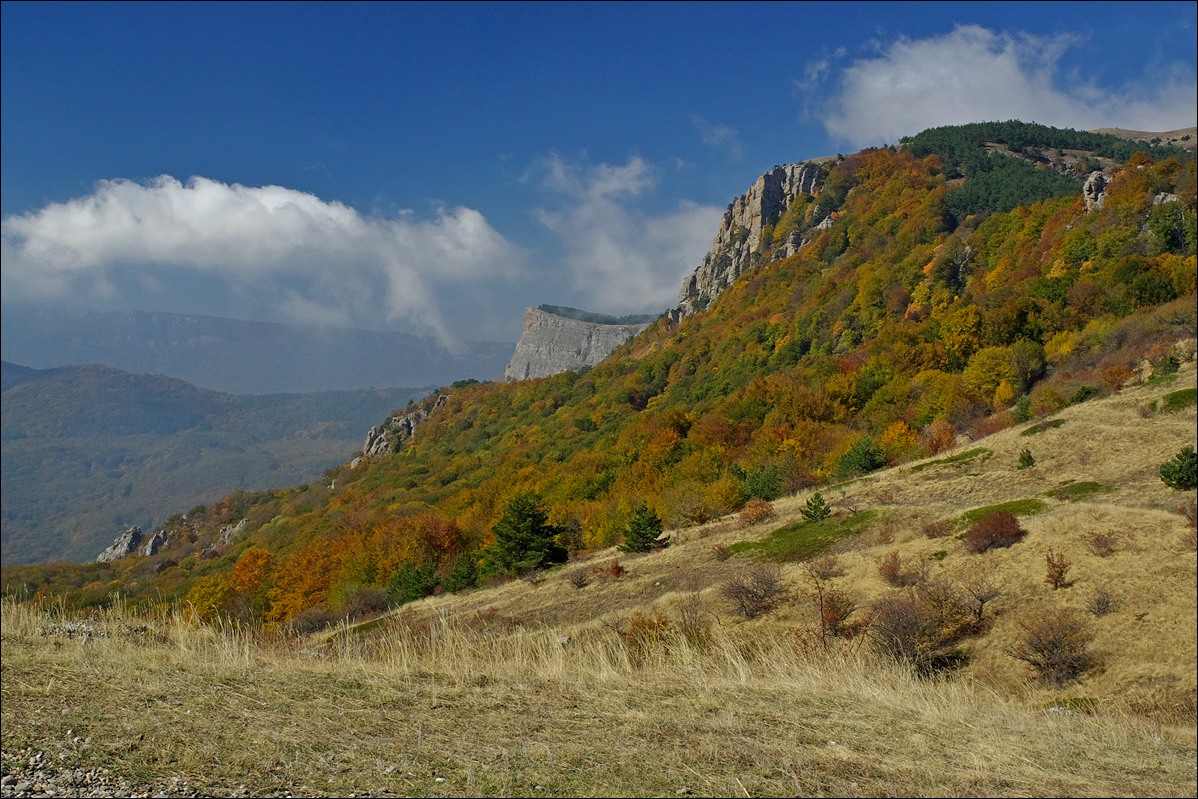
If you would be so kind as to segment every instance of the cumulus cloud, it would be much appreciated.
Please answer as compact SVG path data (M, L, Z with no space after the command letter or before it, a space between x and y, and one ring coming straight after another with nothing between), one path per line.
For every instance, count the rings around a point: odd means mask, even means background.
M570 274L573 288L591 310L610 313L652 312L674 306L682 279L700 263L719 224L723 209L684 201L665 211L653 213L636 208L635 200L649 191L656 183L656 170L640 157L634 157L622 166L601 165L587 168L569 164L556 157L547 160L545 185L563 197L557 209L537 209L538 221L559 237L566 249L564 265Z
M472 208L441 208L429 219L418 219L408 211L393 218L364 216L350 206L279 186L249 187L194 176L185 183L165 175L143 184L127 180L100 181L91 194L2 220L2 282L5 299L69 302L107 298L115 300L130 292L167 295L181 285L216 287L231 296L250 297L284 321L377 327L407 322L448 338L438 292L464 281L508 278L518 273L521 253Z
M1078 129L1117 127L1141 130L1168 130L1193 125L1198 111L1198 83L1192 70L1176 66L1139 84L1130 83L1116 90L1101 88L1077 75L1062 76L1058 65L1064 52L1077 41L1069 35L1041 36L995 32L977 25L961 25L946 35L920 39L902 38L883 48L877 56L859 59L837 72L825 62L813 63L796 86L806 91L833 80L832 93L819 115L829 134L859 147L890 142L930 127L968 122L1015 119Z

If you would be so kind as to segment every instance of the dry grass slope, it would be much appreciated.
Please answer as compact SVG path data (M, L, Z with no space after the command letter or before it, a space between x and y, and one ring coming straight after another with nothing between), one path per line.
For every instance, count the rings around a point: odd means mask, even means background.
M859 533L838 543L824 582L853 599L859 624L874 601L897 590L878 571L891 555L926 580L962 580L981 571L1003 589L984 609L990 626L964 645L967 663L949 676L923 680L872 653L867 635L821 643L808 571L801 563L782 563L784 598L776 610L750 621L739 617L719 589L753 563L749 557L718 558L712 547L758 538L800 520L806 495L774 502L775 519L745 528L734 518L673 533L674 546L645 556L606 551L529 581L420 601L366 625L300 640L197 627L180 616L133 621L117 610L73 628L50 609L3 605L2 715L5 761L25 748L52 753L64 767L102 766L150 789L228 793L241 784L251 793L599 796L711 795L992 796L1195 795L1196 598L1194 533L1177 509L1185 497L1163 486L1156 469L1197 435L1193 405L1171 414L1155 410L1161 396L1196 385L1193 362L1173 380L1067 408L1056 417L1064 423L1027 436L1024 424L932 458L824 491L838 519L873 511ZM1061 689L1035 682L1030 668L1009 654L1024 618L1067 607L1088 619L1097 667ZM969 555L956 533L929 539L924 526L983 507L1030 498L1043 503L1040 512L1019 517L1028 535L1010 548ZM1045 582L1045 554L1050 549L1069 558L1071 585L1055 590ZM571 572L608 564L618 557L626 573L576 587ZM1099 589L1112 601L1108 613L1090 611ZM1035 467L1015 468L1024 447L1035 453Z

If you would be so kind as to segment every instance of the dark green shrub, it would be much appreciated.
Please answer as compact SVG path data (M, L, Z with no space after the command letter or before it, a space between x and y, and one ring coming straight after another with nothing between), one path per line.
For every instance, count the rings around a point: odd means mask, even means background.
M1177 453L1175 457L1161 465L1159 472L1162 480L1167 486L1176 490L1192 490L1198 487L1198 457L1195 452L1195 446L1188 445Z
M874 471L885 465L885 456L883 450L872 437L865 436L846 453L841 457L838 463L838 468L841 474L847 475L854 474L862 474Z
M1026 448L1021 451L1019 456L1017 469L1023 469L1034 467L1036 462L1031 450Z
M744 479L744 494L746 499L759 498L766 501L771 501L776 499L780 496L783 482L781 473L777 466L770 464L759 467L751 472L747 473Z
M396 571L388 582L387 593L392 605L400 605L420 599L432 594L436 588L438 582L435 573L435 566L431 563L417 563L409 561L405 563Z
M831 510L824 500L820 492L816 491L808 500L805 506L801 511L803 518L808 522L817 522L826 518L830 515Z
M1172 355L1165 355L1156 361L1153 365L1153 376L1162 376L1174 374L1178 372L1180 368L1180 363L1177 358Z
M1100 387L1093 385L1083 385L1076 389L1070 398L1070 404L1078 404L1086 401L1100 395L1102 391Z
M1018 423L1025 423L1029 421L1031 417L1030 395L1024 395L1019 397L1011 411L1012 419Z
M470 551L459 555L449 573L444 579L442 584L445 590L451 592L457 592L464 589L477 587L479 579L478 562L478 552Z
M651 550L668 546L670 536L660 539L663 531L662 521L655 512L651 510L645 502L640 502L634 510L628 525L625 529L624 536L625 542L619 546L620 550L626 552L647 552Z

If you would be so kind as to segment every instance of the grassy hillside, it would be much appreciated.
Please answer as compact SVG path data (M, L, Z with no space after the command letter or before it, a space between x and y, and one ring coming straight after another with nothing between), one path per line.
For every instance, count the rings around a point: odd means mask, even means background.
M746 524L740 514L675 531L666 550L637 556L604 549L532 578L413 602L372 620L302 638L197 624L184 610L141 616L118 604L79 619L52 602L3 605L3 747L6 771L43 752L52 782L67 769L93 770L134 790L165 790L173 795L290 792L312 795L778 796L799 794L936 796L1195 795L1195 530L1178 509L1187 496L1163 486L1157 471L1164 454L1194 441L1193 364L1169 379L1065 409L1042 425L1022 425L822 492L833 509L829 523L803 522L809 492L772 502L773 519ZM929 680L889 656L865 621L889 600L940 585L974 586L980 573L1000 589L984 608L985 624L953 645L964 654L956 668ZM1072 610L1092 634L1092 668L1064 687L1047 684L1010 652L1026 635L1024 624L1060 608ZM727 586L761 565L760 547L830 529L823 561L784 561L775 607L749 620L728 597ZM1028 536L1009 548L971 555L957 531L934 525L994 504L1017 508ZM821 635L817 587L851 597L850 635ZM1050 549L1070 559L1069 585L1055 590L1045 582L1045 552ZM879 572L894 555L920 579L896 589ZM1023 449L1032 450L1036 465L1018 469ZM1108 592L1112 605L1099 613L1093 598Z
M3 402L3 562L7 564L92 559L128 527L138 524L146 530L193 506L217 499L236 489L253 490L294 484L315 478L359 449L368 429L392 408L428 390L399 388L300 395L232 395L200 389L185 382L157 375L135 375L98 365L35 370L5 363Z

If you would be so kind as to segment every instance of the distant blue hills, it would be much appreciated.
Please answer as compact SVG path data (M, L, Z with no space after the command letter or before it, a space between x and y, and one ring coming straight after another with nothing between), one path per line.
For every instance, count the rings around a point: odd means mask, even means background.
M463 379L491 380L500 378L513 352L515 342L464 342L452 352L435 337L354 329L308 327L203 316L140 311L104 311L4 303L0 316L0 359L40 369L79 364L102 364L133 373L159 374L179 378L202 388L239 394L297 393L397 386L444 385Z

